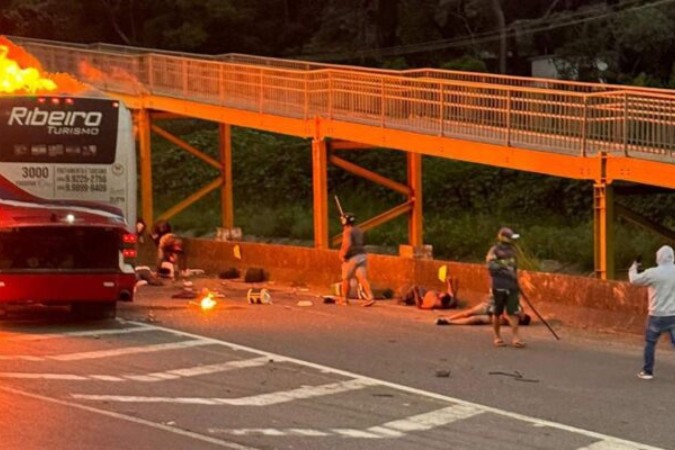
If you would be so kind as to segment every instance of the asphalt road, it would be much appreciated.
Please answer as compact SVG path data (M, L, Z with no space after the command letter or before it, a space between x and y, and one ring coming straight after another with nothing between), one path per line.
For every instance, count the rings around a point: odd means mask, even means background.
M2 449L202 449L219 448L252 449L618 449L675 448L675 433L670 408L675 394L675 355L663 341L657 353L656 379L649 381L637 380L642 350L640 337L593 333L560 327L561 341L555 341L543 325L536 324L523 330L528 348L493 348L488 327L438 327L433 324L436 314L383 301L371 308L328 306L310 291L269 284L273 305L247 305L245 283L200 279L193 283L219 290L225 295L214 311L202 312L188 301L169 298L180 286L141 287L135 304L121 306L119 320L103 322L73 322L66 313L21 315L0 321L0 445ZM310 301L312 306L298 306L299 301Z

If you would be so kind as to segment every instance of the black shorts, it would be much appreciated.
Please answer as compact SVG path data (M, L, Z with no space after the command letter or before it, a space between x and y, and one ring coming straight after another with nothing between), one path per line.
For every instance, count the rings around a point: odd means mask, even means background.
M494 299L494 309L493 314L497 316L501 315L506 311L508 315L513 316L517 315L520 309L519 300L519 290L517 289L504 290L500 289L493 289L492 291Z

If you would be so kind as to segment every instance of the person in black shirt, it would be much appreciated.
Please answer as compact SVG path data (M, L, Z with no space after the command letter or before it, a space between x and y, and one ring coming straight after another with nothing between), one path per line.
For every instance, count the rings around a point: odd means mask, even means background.
M520 290L518 282L516 252L513 242L520 237L509 228L500 228L497 237L498 242L488 250L486 258L487 267L491 278L491 288L494 301L493 328L494 336L494 345L500 347L505 345L500 333L501 317L505 313L512 330L512 345L517 348L524 347L525 343L520 339L518 327L519 323L518 318Z
M367 257L364 245L364 240L363 231L355 225L355 216L350 213L345 213L341 218L341 223L343 227L341 249L340 247L339 256L342 262L342 276L341 299L339 303L345 305L349 305L349 299L350 283L353 278L357 280L364 292L365 296L364 302L361 306L371 306L375 304L372 292L367 276Z

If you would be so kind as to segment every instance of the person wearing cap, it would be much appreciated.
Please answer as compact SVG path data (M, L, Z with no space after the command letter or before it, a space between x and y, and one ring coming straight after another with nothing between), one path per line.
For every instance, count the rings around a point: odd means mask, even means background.
M351 213L345 213L340 219L343 227L341 247L339 251L339 256L342 263L341 286L341 299L339 303L343 305L348 305L349 301L350 281L355 278L363 289L365 295L365 299L362 306L371 306L375 304L372 292L367 276L367 257L364 245L364 236L363 232L359 227L355 225L355 216Z
M491 280L491 289L494 300L494 310L492 320L494 336L494 345L500 347L505 345L501 335L501 317L506 313L506 318L512 330L512 346L519 348L524 347L525 343L520 339L518 314L520 310L519 298L520 292L518 280L516 250L513 242L520 237L512 229L504 227L499 230L497 237L497 243L491 247L486 256L486 261Z
M662 333L668 333L672 344L675 346L675 255L672 247L664 244L656 253L656 266L640 272L641 260L636 260L629 269L629 280L631 284L648 287L648 319L645 336L644 361L643 370L638 373L638 377L645 380L650 380L654 378L653 373L655 362L655 347Z

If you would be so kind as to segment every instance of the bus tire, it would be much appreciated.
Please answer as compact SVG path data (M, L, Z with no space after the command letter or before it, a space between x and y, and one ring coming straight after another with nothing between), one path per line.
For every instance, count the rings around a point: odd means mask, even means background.
M74 303L72 306L72 312L77 318L91 320L103 320L114 319L116 316L116 308L117 304L114 300L113 302L90 302Z

